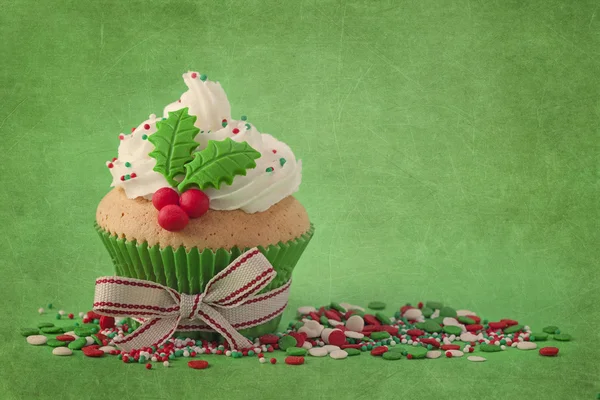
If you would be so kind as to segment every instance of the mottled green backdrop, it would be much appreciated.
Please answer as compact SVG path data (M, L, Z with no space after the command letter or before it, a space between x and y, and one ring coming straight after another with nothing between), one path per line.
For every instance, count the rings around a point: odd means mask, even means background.
M311 398L450 398L593 399L600 390L599 175L600 135L600 10L598 1L571 0L291 1L195 1L44 1L0 0L0 271L0 356L0 399L84 399L102 391L113 398L250 398L254 399ZM515 318L538 329L552 323L574 336L556 359L542 358L535 352L494 353L486 364L475 364L463 359L391 363L365 355L343 361L311 359L302 367L259 365L255 359L234 360L213 356L211 369L197 372L177 361L172 368L147 371L140 365L121 365L114 359L53 358L49 349L28 346L15 328L38 323L37 308L49 302L75 313L90 308L95 277L111 273L111 262L92 226L96 206L111 182L104 163L116 154L119 133L128 130L175 99L185 90L180 74L194 68L221 82L228 94L235 118L245 113L257 127L286 141L304 162L303 181L299 195L318 230L296 271L287 320L297 306L342 301L361 304L380 299L397 308L404 303L435 299L492 318Z

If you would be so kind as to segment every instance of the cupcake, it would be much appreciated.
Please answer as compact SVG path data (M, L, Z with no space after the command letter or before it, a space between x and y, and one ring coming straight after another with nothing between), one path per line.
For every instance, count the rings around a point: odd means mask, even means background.
M303 205L292 196L300 186L302 164L287 145L268 134L259 132L245 117L232 121L229 102L220 84L208 80L197 72L188 72L182 76L188 89L178 100L166 106L162 118L153 114L128 134L121 134L117 157L106 163L113 178L112 189L101 201L97 209L95 226L114 263L116 275L152 281L187 294L202 293L207 282L247 249L257 247L271 263L278 275L260 293L281 287L289 281L295 266L313 234L313 228ZM260 325L239 332L245 335L255 337L275 330L280 322L280 316Z

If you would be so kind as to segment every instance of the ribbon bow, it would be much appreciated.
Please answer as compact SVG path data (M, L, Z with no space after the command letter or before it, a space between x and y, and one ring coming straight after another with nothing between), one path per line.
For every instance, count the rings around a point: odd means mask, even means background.
M261 324L274 318L282 313L286 306L291 281L272 291L259 295L255 295L272 281L277 273L263 254L258 249L253 248L243 254L209 281L203 293L192 295L182 294L172 289L150 281L121 277L102 277L97 279L93 307L94 311L101 315L116 317L128 316L145 320L135 332L124 337L115 339L114 343L125 351L142 347L159 346L165 343L175 331L216 331L227 340L232 349L240 349L251 347L252 343L240 334L237 329L249 328Z

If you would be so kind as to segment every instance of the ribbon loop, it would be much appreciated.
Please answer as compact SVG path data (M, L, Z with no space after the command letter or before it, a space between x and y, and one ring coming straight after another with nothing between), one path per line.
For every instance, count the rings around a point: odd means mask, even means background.
M137 279L120 277L104 277L97 279L93 309L99 314L116 317L128 316L143 320L142 325L130 335L114 340L115 344L126 351L142 347L159 346L165 343L176 330L190 331L194 330L218 332L227 340L232 349L241 349L251 346L251 342L235 330L259 325L280 315L287 304L290 281L282 287L260 295L255 295L270 283L276 275L276 271L258 249L253 248L243 254L209 281L203 293L191 295L179 293L172 289L156 283Z

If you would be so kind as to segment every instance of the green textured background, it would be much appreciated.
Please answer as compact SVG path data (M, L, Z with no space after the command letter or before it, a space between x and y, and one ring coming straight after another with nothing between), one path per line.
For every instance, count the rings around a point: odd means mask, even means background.
M401 398L450 398L593 399L600 390L599 329L600 314L599 243L600 10L598 1L569 0L505 1L396 1L201 2L1 1L0 6L0 227L0 300L0 399L89 398L100 391L116 398L268 398ZM126 131L183 93L182 72L196 69L221 82L229 96L235 118L245 113L257 127L286 141L304 162L304 180L298 196L309 211L318 231L297 268L287 320L298 305L321 305L333 300L363 304L376 298L395 306L431 298L493 318L513 317L538 329L554 323L577 339L561 346L561 356L553 360L518 351L492 355L486 364L469 363L466 359L391 363L365 355L343 361L311 359L302 367L259 365L255 359L234 360L214 357L210 370L194 371L178 361L169 370L120 364L114 359L53 358L48 348L29 347L14 329L38 322L37 308L49 302L75 313L90 307L95 277L111 273L111 262L92 225L96 206L111 181L104 162L116 154L118 132Z

